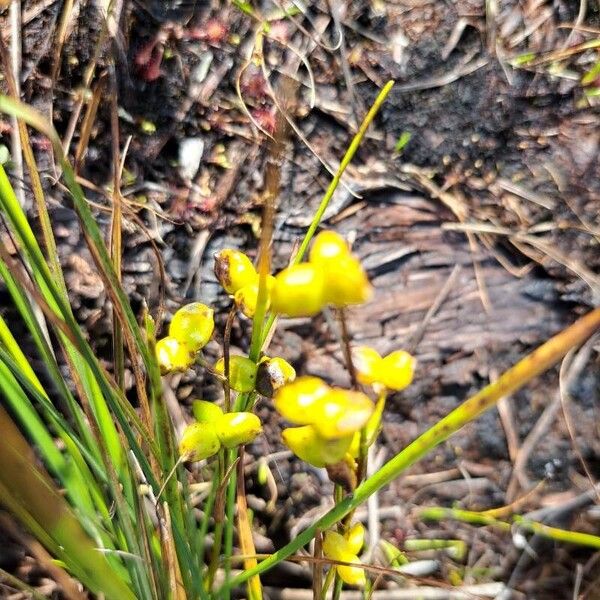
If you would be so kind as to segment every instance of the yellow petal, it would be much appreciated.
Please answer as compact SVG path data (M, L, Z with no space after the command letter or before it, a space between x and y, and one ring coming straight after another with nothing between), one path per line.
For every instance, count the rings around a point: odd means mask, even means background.
M378 370L382 359L378 352L372 348L365 346L361 346L353 349L352 354L353 363L355 368L358 381L364 385L370 385L378 381Z
M275 394L273 399L276 410L280 413L282 417L291 422L297 424L311 424L314 420L314 415L312 409L320 398L327 394L331 388L322 380L316 377L306 376L302 376L278 389Z
M348 245L342 236L333 231L321 231L315 238L309 254L309 261L314 264L326 264L336 260L341 257L349 254L349 249Z
M399 350L391 353L382 359L379 370L379 380L389 389L399 391L407 387L412 382L416 363L416 359L407 352L402 350Z
M325 298L326 302L337 307L342 307L350 305L361 304L369 300L372 295L372 287L368 280L367 276L358 259L351 255L339 257L335 263L335 268L327 269L325 283Z
M186 460L193 461L198 461L212 456L218 452L221 445L214 428L212 424L202 423L193 423L184 430L179 446L179 452Z
M334 439L353 434L358 431L366 424L374 409L374 404L366 395L360 392L337 388L333 388L321 397L311 410L311 417L319 435L327 439Z
M217 405L215 403L203 400L195 400L192 405L192 411L197 422L202 423L215 423L218 419L222 417L223 413L222 409Z
M337 565L337 571L343 582L349 585L360 587L364 587L366 583L366 577L363 568L339 565ZM358 557L350 557L351 559L344 562L351 562L359 564L360 562Z
M195 302L184 306L175 313L169 327L169 336L174 338L188 347L191 352L197 352L207 344L211 337L214 329L214 311L204 304Z
M224 447L231 448L250 443L262 432L262 428L260 420L255 414L248 412L233 412L222 415L215 425L215 430L217 435Z
M316 467L324 467L329 464L334 464L343 459L352 440L352 436L331 440L326 440L320 437L312 425L306 425L299 427L287 428L282 433L282 438L285 445L298 457L308 463Z
M348 544L348 548L351 553L357 556L364 544L365 533L365 529L361 522L357 522L352 526L344 536L346 539Z
M324 290L325 280L322 270L309 263L303 263L286 268L275 277L275 283L271 296L271 310L275 313L291 317L312 316L320 312L324 305Z

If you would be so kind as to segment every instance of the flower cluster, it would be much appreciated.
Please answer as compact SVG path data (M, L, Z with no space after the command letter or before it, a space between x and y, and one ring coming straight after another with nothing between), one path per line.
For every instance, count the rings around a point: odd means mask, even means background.
M196 302L184 306L175 313L169 327L168 335L157 342L156 347L156 352L158 363L163 374L175 371L184 371L191 367L198 352L207 344L211 337L214 329L214 310L203 304Z
M236 412L224 413L218 405L207 401L198 400L193 403L193 411L196 422L186 427L179 444L179 453L185 460L198 461L215 455L222 447L231 448L252 442L263 430L259 418L251 412Z
M266 309L278 314L294 317L315 315L327 305L339 307L362 303L368 300L372 293L372 288L359 261L350 251L344 239L333 231L322 231L315 239L309 255L309 261L287 267L275 276L267 275L267 300ZM215 255L215 275L227 293L232 296L238 309L249 318L253 318L256 308L258 293L258 273L250 260L245 254L233 249L224 249Z
M363 346L354 349L352 353L354 366L356 370L357 380L364 385L371 385L379 389L386 389L396 391L401 391L410 385L413 379L416 362L415 358L404 350L395 351L382 358L377 351L369 347Z
M342 307L366 302L372 294L372 289L361 263L350 251L344 239L333 231L324 231L317 235L309 254L309 261L288 267L276 275L271 297L271 309L276 313L292 317L311 316L318 313L327 305Z
M362 524L356 523L343 535L334 531L329 531L325 533L323 544L323 553L326 557L336 561L348 563L360 564L358 554L363 546L365 533ZM349 585L362 587L367 583L363 568L346 565L336 565L335 568L341 580Z
M350 450L356 435L367 423L374 410L374 404L366 395L360 392L331 387L317 377L303 376L279 388L273 397L276 410L288 421L299 426L285 429L282 433L283 442L301 459L317 467L335 464L344 459Z

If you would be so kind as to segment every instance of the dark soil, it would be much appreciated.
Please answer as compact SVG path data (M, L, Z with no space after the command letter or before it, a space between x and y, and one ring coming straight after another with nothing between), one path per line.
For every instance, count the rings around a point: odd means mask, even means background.
M580 79L597 61L597 50L578 51L576 46L597 36L600 8L592 1L575 29L581 3L560 0L338 2L345 43L333 52L336 30L326 2L315 2L300 20L312 37L298 30L290 20L274 21L264 55L276 89L283 71L302 82L292 118L317 155L295 134L287 142L275 236L275 268L282 268L307 225L330 178L322 163L336 168L360 117L388 78L398 81L329 207L325 223L350 238L376 289L374 301L351 312L352 340L384 351L409 347L420 360L414 386L390 400L380 443L387 458L529 351L597 304L600 297L600 208L599 117L596 102ZM122 191L129 205L125 227L124 284L137 310L146 302L155 315L164 307L166 320L184 300L201 300L223 309L228 305L212 274L212 254L229 245L256 254L268 143L242 109L235 85L252 49L257 23L225 2L138 2L124 1L116 36L103 44L91 89L102 96L80 172L103 225L110 221L110 206L105 193L111 182L111 95L118 94L120 146L129 140ZM571 503L592 487L581 460L594 481L600 476L598 345L593 346L588 360L570 386L570 431L558 404L558 370L554 370L506 401L502 419L495 409L454 437L380 494L382 536L398 545L408 536L461 538L470 545L466 565L439 554L439 567L427 581L443 587L460 575L466 583L502 581L520 598L553 598L596 597L595 553L533 537L525 548L518 537L457 523L426 524L416 517L417 506L440 505L482 510L512 503L542 482L518 507L520 514L544 508L548 523L598 534L599 516L594 497ZM62 2L32 14L41 0L23 1L24 15L35 14L23 27L22 97L52 118L64 137L102 30L102 17L95 2L82 2L61 53L59 77L51 82L57 44L54 38ZM38 162L48 176L45 183L74 306L101 354L110 362L110 324L106 297L62 188L52 185L52 158L45 140L35 137ZM279 497L275 510L268 510L269 492L254 481L254 471L249 467L250 506L255 512L258 552L278 547L326 506L332 488L322 473L288 457L271 463ZM326 316L282 323L271 350L288 358L300 372L320 375L334 383L348 383L338 342ZM251 64L240 78L241 95L255 123L268 130L274 123L275 107L259 68ZM170 381L181 404L218 394L214 383L194 372ZM251 450L256 457L282 450L279 421L267 401L258 408L267 433ZM310 571L291 565L264 580L273 587L310 587ZM203 147L201 160L186 174L179 157L185 139ZM551 415L517 474L514 461L543 415ZM0 565L14 572L24 560L16 547L0 551ZM233 344L247 350L249 326L244 321L234 326ZM316 103L311 110L309 78L297 54L308 57L315 83ZM522 68L511 67L512 59L529 52L538 58ZM70 149L74 153L82 131L79 118ZM10 125L2 120L3 142L10 146ZM399 153L394 147L402 134L411 138ZM8 19L2 15L2 30L8 35ZM208 350L216 357L218 340ZM264 2L265 14L276 6Z

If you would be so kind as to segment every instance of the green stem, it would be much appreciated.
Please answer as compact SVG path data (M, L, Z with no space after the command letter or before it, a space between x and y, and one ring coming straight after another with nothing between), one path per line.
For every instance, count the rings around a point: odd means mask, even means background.
M334 194L347 167L356 153L365 135L368 128L394 85L394 81L390 80L386 84L381 90L362 122L343 157L337 170L324 195L317 210L296 254L290 263L293 265L299 264L302 260L328 206ZM263 331L260 347L267 339L276 317L275 315L270 315L265 324L262 330Z
M510 395L529 381L555 364L572 348L582 343L596 330L600 327L600 307L589 313L536 349L499 377L495 382L488 385L475 395L468 399L416 439L384 465L374 474L358 486L352 495L348 496L312 525L299 534L294 540L251 569L246 570L224 584L217 593L217 597L227 589L240 585L254 575L264 572L290 556L309 543L318 530L325 531L345 517L350 512L362 504L372 495L391 482L409 467L464 426L495 405L500 398Z

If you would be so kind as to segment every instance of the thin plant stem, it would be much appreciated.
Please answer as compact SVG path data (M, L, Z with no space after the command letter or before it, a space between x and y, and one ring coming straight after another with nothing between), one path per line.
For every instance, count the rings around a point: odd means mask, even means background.
M347 167L350 163L357 151L365 135L367 130L392 88L395 82L391 80L386 83L379 93L373 104L365 116L359 128L342 159L338 168L323 197L317 210L296 254L292 260L291 265L299 264L302 260L314 235ZM265 340L267 340L276 317L275 315L270 315L262 331L261 347Z

